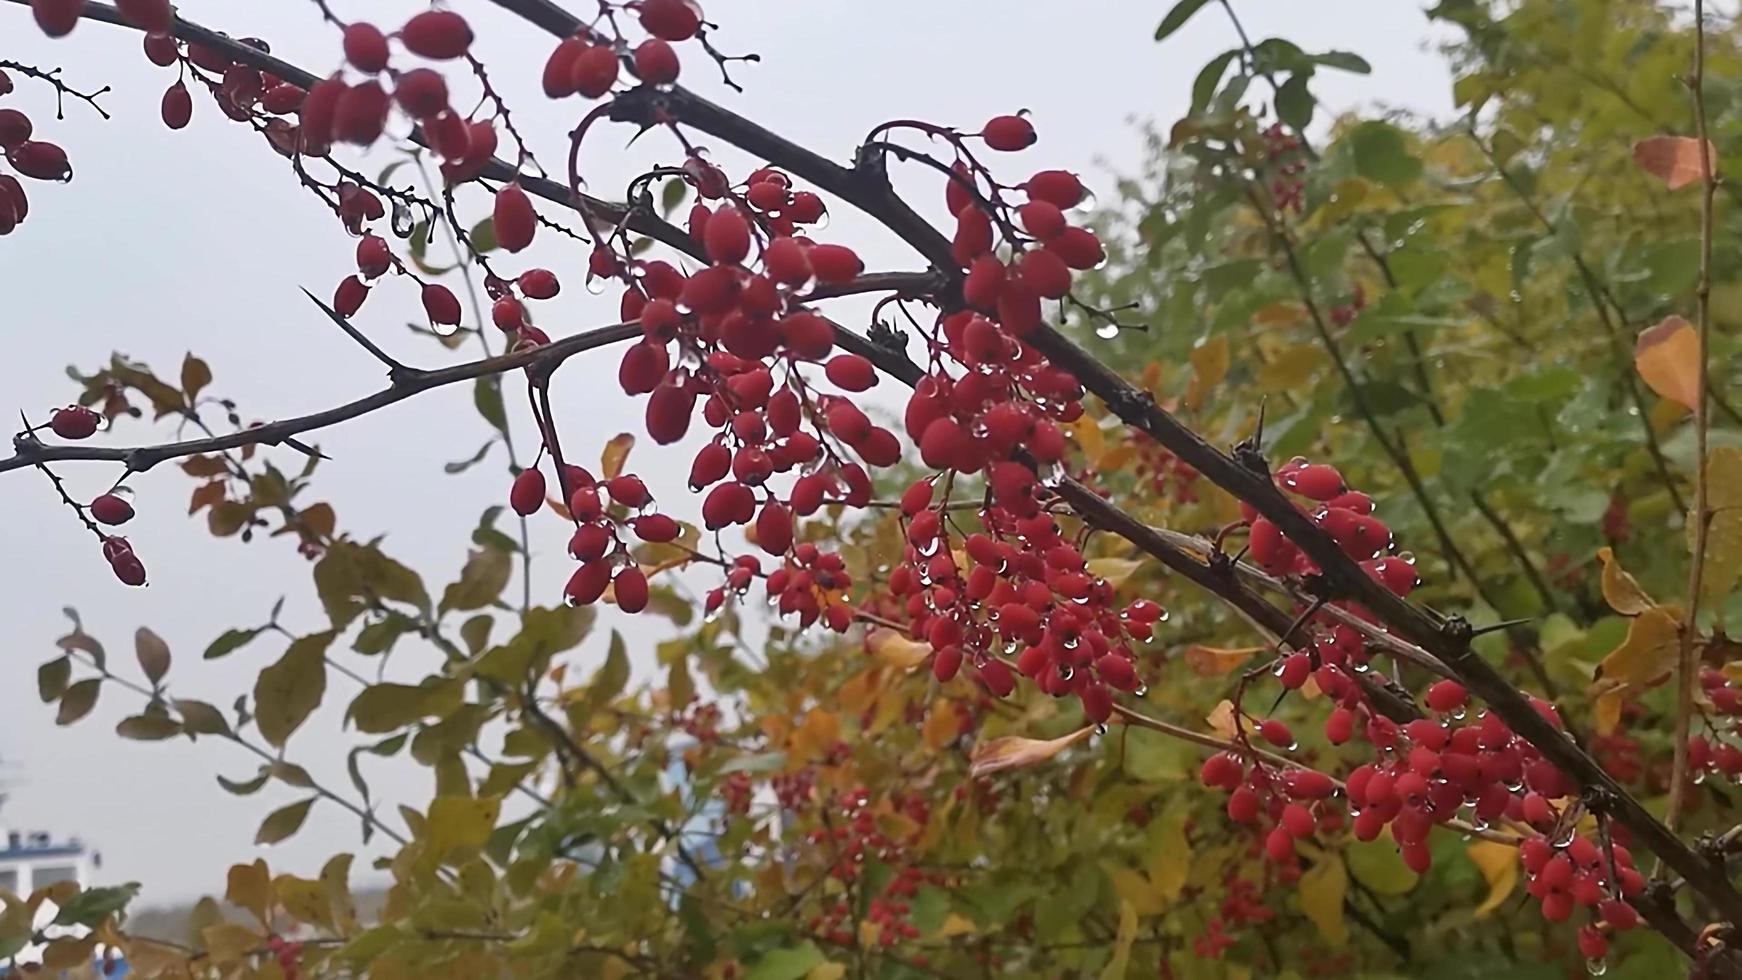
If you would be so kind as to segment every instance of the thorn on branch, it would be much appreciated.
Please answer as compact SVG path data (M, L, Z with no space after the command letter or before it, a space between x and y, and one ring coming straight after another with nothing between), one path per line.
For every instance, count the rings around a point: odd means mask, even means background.
M390 381L397 384L410 380L422 374L420 370L411 368L391 357L354 327L349 321L303 287L301 291L335 323L341 330L378 360L387 366Z
M706 24L697 34L697 39L703 49L716 63L721 73L723 83L738 93L744 92L744 88L732 79L727 66L730 62L737 61L749 63L758 63L762 60L759 54L753 53L742 55L725 55L716 48L709 39L710 31L717 29L716 25Z

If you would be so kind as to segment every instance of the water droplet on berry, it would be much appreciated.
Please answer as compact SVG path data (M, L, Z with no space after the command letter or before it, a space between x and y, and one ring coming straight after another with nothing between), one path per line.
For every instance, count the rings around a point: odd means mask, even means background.
M1107 734L1109 728L1103 723L1098 723L1094 726L1093 733L1098 736L1103 736Z
M1692 780L1695 785L1702 785L1706 780L1708 775L1707 771L1703 769L1697 772L1696 772Z
M603 294L610 284L608 280L599 276L590 275L586 277L585 288L588 293L595 296Z
M1357 673L1366 673L1370 671L1370 666L1367 662L1363 661L1361 662L1357 662L1352 665L1352 669Z
M576 608L579 604L576 598L571 595L565 594L563 601L565 605L571 608Z
M444 337L452 336L458 332L460 328L458 324L432 323L431 328L436 335Z
M394 234L401 239L409 238L416 226L410 206L404 200L394 199L391 217L391 227Z
M1602 976L1606 973L1608 968L1606 959L1588 959L1586 962L1586 968L1588 973L1593 976Z
M1058 677L1063 681L1069 681L1074 675L1074 670L1070 665L1065 665L1057 668Z
M1170 612L1164 608L1156 620L1157 623L1167 622L1170 618Z
M1149 690L1147 685L1140 684L1137 688L1132 691L1133 696L1139 698L1143 698L1147 696Z
M1467 712L1465 708L1459 707L1450 713L1449 716L1453 721L1462 721L1466 716Z
M1109 322L1101 325L1095 331L1096 336L1105 340L1111 340L1118 336L1120 329L1116 323Z
M827 229L830 224L830 212L825 210L819 218L815 221L806 223L805 227L813 231L822 231Z

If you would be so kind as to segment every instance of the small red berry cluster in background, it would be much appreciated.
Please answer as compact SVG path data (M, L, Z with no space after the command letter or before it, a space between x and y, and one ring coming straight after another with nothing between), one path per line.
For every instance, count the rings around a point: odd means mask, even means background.
M1357 282L1352 289L1348 301L1334 305L1329 309L1329 316L1333 325L1339 327L1346 326L1354 321L1366 307L1367 303L1365 288Z
M1180 505L1188 505L1198 502L1198 486L1200 475L1196 469L1181 460L1146 433L1133 429L1127 429L1127 440L1136 449L1136 457L1126 465L1137 479L1146 483L1152 494Z
M1300 213L1303 207L1304 184L1300 177L1307 167L1307 162L1300 139L1287 131L1281 122L1271 124L1262 132L1264 159L1273 175L1270 187L1276 211Z
M1724 672L1706 666L1700 673L1700 684L1705 700L1710 701L1711 711L1705 715L1709 726L1707 734L1691 738L1689 742L1688 765L1696 780L1704 779L1708 773L1717 773L1732 781L1742 777L1742 747L1738 747L1738 736L1742 736L1742 692Z
M887 807L872 806L869 790L861 786L834 800L825 826L811 831L806 838L829 863L827 875L849 887L862 879L867 864L872 861L896 868L894 875L868 903L866 921L878 926L878 943L884 947L919 937L919 930L909 919L910 901L922 884L943 885L943 873L908 865L907 851L916 841L930 817L929 803L919 794L895 793ZM847 890L810 920L809 929L838 943L849 944L855 940L852 895ZM915 829L906 839L893 839L880 828L879 817L890 811L906 818Z
M1262 890L1257 882L1235 875L1225 881L1226 891L1220 903L1218 915L1209 919L1204 931L1194 938L1193 948L1195 955L1205 959L1218 959L1238 941L1229 931L1262 924L1274 918L1275 912L1264 901Z
M281 975L287 980L297 980L300 976L300 958L303 947L301 942L291 942L276 934L272 934L267 939L267 947L278 963Z

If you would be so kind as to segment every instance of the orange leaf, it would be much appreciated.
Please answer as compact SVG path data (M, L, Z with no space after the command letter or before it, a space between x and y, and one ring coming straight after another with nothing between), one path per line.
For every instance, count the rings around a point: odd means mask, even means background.
M1236 669L1257 653L1267 648L1259 646L1242 648L1217 648L1195 643L1184 652L1184 659L1200 676L1222 676Z
M904 670L913 668L924 662L933 653L930 643L909 639L894 629L880 628L872 631L867 637L867 645L873 655L884 662Z
M1639 375L1656 394L1692 410L1698 398L1699 348L1697 336L1692 326L1682 317L1671 315L1658 324L1640 333L1635 348L1635 362Z
M1701 142L1695 138L1675 136L1658 136L1642 140L1634 146L1633 155L1639 166L1647 172L1663 180L1670 191L1704 179L1699 155ZM1706 141L1707 168L1715 179L1717 172L1717 157L1715 147Z
M1613 610L1624 616L1636 616L1657 605L1632 575L1624 570L1610 548L1606 546L1599 549L1598 557L1602 564L1601 588L1605 599Z
M1039 740L1020 737L1004 737L975 745L971 755L970 775L976 777L1008 769L1030 766L1051 759L1092 731L1093 726L1086 726L1067 735L1049 740Z

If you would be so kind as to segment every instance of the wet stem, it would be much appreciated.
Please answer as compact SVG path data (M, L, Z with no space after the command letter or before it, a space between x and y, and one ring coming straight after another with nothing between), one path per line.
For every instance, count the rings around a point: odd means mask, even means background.
M1696 470L1693 508L1690 517L1694 527L1687 591L1687 609L1681 630L1677 675L1678 690L1671 785L1666 824L1673 830L1684 805L1689 783L1688 750L1699 664L1697 637L1698 616L1711 515L1708 504L1708 410L1711 267L1713 248L1714 211L1717 182L1708 148L1707 119L1703 88L1705 35L1704 0L1694 0L1695 42L1692 73L1688 81L1693 103L1702 187L1699 279L1696 292L1698 353L1697 392L1694 408Z

